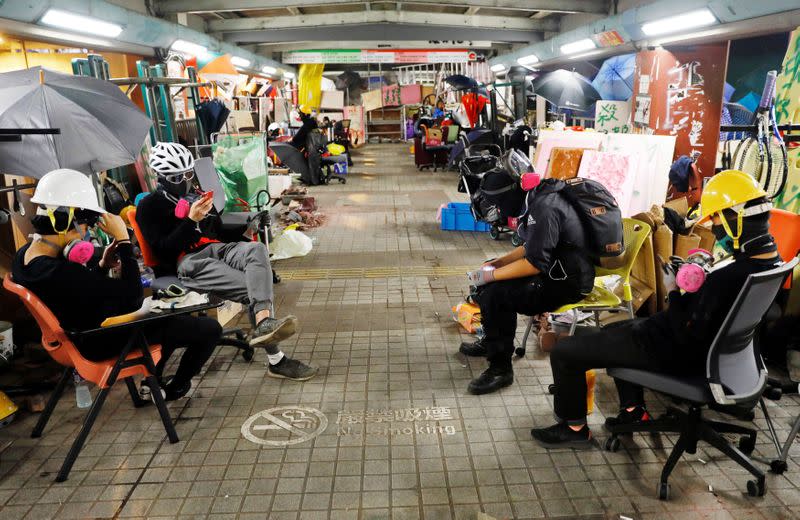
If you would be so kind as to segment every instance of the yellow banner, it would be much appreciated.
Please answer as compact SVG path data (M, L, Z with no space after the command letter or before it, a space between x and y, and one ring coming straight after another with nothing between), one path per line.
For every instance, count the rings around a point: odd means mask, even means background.
M321 103L321 81L324 68L324 64L301 64L298 76L298 104L303 112L308 113L313 110L319 111Z

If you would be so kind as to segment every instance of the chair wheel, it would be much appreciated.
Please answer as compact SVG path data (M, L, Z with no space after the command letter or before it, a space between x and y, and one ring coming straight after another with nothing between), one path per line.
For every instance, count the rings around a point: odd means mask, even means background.
M746 455L751 455L755 448L755 437L744 436L739 439L738 446L739 450Z
M670 490L670 484L666 482L660 482L658 488L658 498L661 500L669 500Z
M788 465L786 461L776 459L776 460L771 461L770 466L770 471L775 474L780 475L784 473L788 469Z
M515 232L514 231L511 238L511 242L514 247L517 247L523 244L523 241L519 235Z
M749 480L747 483L747 491L749 496L754 497L760 497L764 496L765 492L765 483L761 480Z
M781 388L773 387L769 386L764 392L764 397L770 400L777 401L781 399L783 393Z
M242 350L242 356L245 361L249 362L253 360L254 356L254 349L251 348L249 349Z
M548 393L552 395L554 395L555 394L556 386L555 384L552 384L548 385Z
M515 349L515 353L519 358L524 357L526 353L526 349L522 347L518 347Z
M273 276L273 284L277 284L281 283L282 280L280 276L274 271L272 272Z
M346 179L343 178L339 179L339 181L341 184L346 184Z
M615 436L611 436L606 439L605 446L605 450L611 452L617 452L620 447L620 442L619 438Z
M500 231L498 227L493 225L490 229L489 232L490 238L493 240L499 240L500 238Z

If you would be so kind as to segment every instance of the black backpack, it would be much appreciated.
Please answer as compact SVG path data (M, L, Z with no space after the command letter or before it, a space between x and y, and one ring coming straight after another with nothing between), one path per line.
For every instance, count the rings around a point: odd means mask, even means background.
M481 178L479 190L477 192L477 197L481 198L496 206L502 219L519 216L525 201L526 193L521 189L519 180L508 173L505 169L498 167L485 172Z
M615 257L624 253L624 236L621 212L616 201L609 191L601 184L593 180L575 177L567 180L557 181L556 189L575 209L583 225L587 238L586 251L596 260L603 257Z

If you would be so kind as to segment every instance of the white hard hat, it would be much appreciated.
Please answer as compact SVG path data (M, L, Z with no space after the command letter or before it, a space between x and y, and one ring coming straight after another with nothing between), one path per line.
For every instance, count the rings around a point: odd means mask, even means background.
M191 152L184 146L178 143L164 142L158 142L151 150L149 160L149 164L152 170L158 174L165 175L169 175L181 173L191 170L194 166L194 158Z
M71 207L94 211L100 213L107 213L99 205L96 190L89 176L78 171L70 169L56 169L45 174L38 182L31 202L38 205L49 207Z

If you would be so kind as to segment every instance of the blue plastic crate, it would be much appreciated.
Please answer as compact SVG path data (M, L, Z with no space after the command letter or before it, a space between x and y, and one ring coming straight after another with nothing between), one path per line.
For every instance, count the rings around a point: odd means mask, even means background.
M483 222L476 221L471 212L469 203L456 203L449 203L446 208L442 208L441 217L441 230L463 231L484 232L489 231L490 226Z

